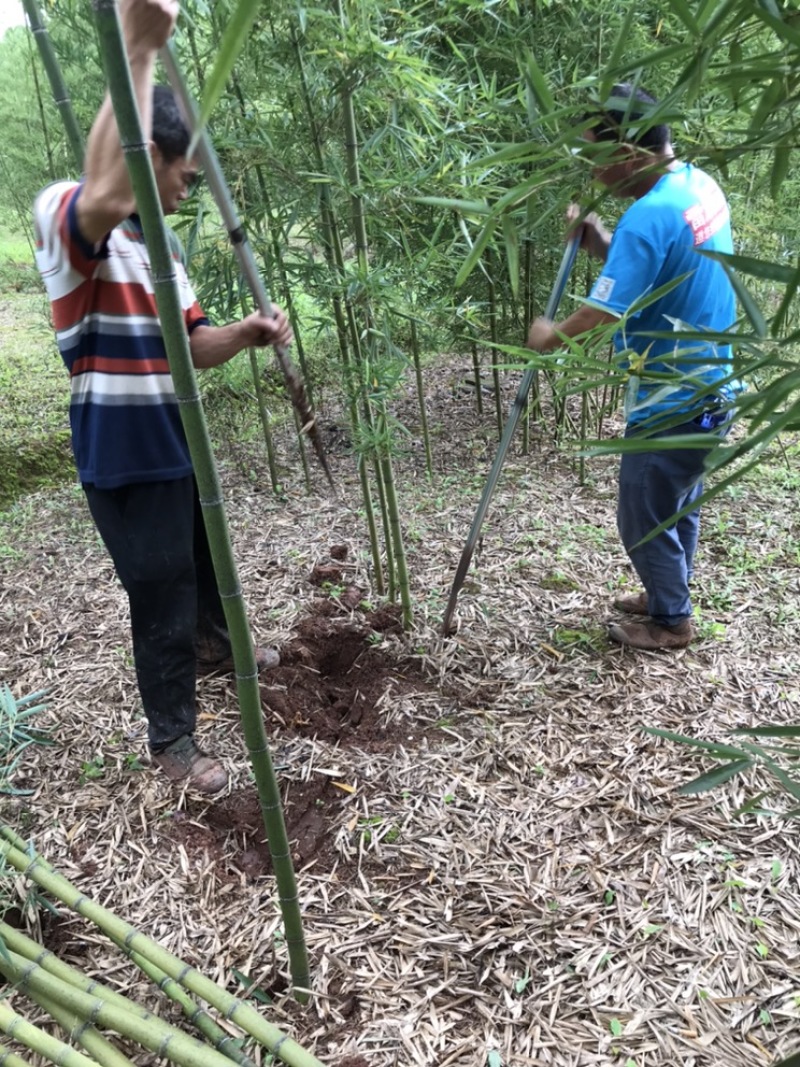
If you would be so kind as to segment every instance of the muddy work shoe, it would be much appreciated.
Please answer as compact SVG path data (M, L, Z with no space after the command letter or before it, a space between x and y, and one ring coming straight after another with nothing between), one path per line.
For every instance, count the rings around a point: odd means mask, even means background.
M674 650L686 647L695 636L695 627L690 619L685 619L675 626L663 626L653 621L622 624L610 624L609 629L609 637L619 644L642 650Z
M165 748L151 753L152 764L158 766L173 781L187 780L186 784L200 792L210 794L217 793L228 784L228 775L221 763L205 755L197 745L192 735L186 734L171 743Z
M196 662L196 670L198 675L205 675L213 673L229 674L234 672L235 666L232 652L220 658L212 659L198 656ZM258 672L277 668L280 664L280 655L275 649L265 648L255 648L256 663Z
M648 599L648 594L643 591L637 594L618 598L613 601L614 608L627 614L649 616Z

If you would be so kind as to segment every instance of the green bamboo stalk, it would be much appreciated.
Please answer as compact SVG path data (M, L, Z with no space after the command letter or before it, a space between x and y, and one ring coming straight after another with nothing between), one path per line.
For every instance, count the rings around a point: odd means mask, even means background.
M291 288L283 259L281 246L272 205L272 200L263 167L258 163L254 163L252 170L257 182L264 211L270 222L264 234L264 228L259 226L261 237L266 236L272 247L272 265L279 278L284 306L294 331L294 343L307 391L310 405L315 406L313 383L307 364ZM243 120L246 118L247 108L245 96L235 72L231 74L230 82L239 105L240 114Z
M411 624L411 604L409 593L406 555L394 484L386 484L386 477L393 479L391 459L391 436L385 411L385 399L381 399L378 406L378 432L376 438L380 452L376 472L376 479L384 528L390 598L399 587L403 611L404 625L407 629ZM340 93L344 126L347 176L349 185L352 217L359 271L366 282L369 271L369 246L363 197L361 193L361 182L358 149L358 136L352 88L349 80L346 76L342 82ZM374 350L374 333L370 308L366 307L366 331ZM345 0L336 0L341 25L346 28Z
M256 1067L255 1062L237 1046L235 1038L220 1027L204 1008L191 998L180 984L138 953L129 949L123 944L111 938L141 971L149 977L166 996L181 1007L189 1023L195 1026L213 1048L241 1067Z
M351 425L356 441L362 436L361 421L357 398L357 391L353 384L355 376L353 365L361 367L360 333L352 304L347 295L343 251L331 195L330 183L326 181L319 184L321 232L325 258L345 293L344 304L338 290L333 293L333 307ZM373 498L365 463L362 457L356 462L368 530L373 566L373 578L377 595L382 596L385 591L382 561ZM291 39L300 78L301 93L310 131L316 167L319 174L326 174L321 134L314 110L299 41L293 28Z
M32 1067L31 1063L9 1049L0 1042L0 1067Z
M107 1002L148 1019L151 1013L119 992L104 985L95 979L91 979L21 932L0 921L0 941L17 954L37 964L50 974L84 992L99 996ZM124 943L111 939L164 994L180 1005L189 1022L197 1027L212 1047L243 1067L254 1067L253 1061L236 1047L234 1038L219 1027L209 1014L193 1000L179 984L139 954L127 949ZM15 843L15 847L26 846L22 840L9 834L5 838ZM40 857L43 867L52 873L53 867Z
M232 199L216 153L204 129L198 136L197 155L204 169L206 179L226 228L241 269L261 314L269 317L272 313L272 304L263 282L245 230ZM304 385L292 363L287 350L280 346L274 347L293 407L298 413L303 432L308 434L329 484L334 485L322 443L316 418L309 404ZM161 59L174 92L181 103L194 137L197 121L197 109L179 69L174 53L168 46L161 50Z
M523 319L526 328L533 318L533 241L528 235L525 239L525 245L523 263ZM535 410L534 403L537 391L532 389L522 417L522 436L521 451L523 456L527 456L530 451L530 428L531 414Z
M351 212L359 271L365 282L369 271L369 250L363 199L360 193L361 182L358 155L358 139L352 90L346 77L342 82L340 93L345 137L346 165L350 194ZM384 468L380 457L375 457L376 486L385 538L388 584L388 594L391 599L395 599L397 584L397 572L395 558L398 546L393 544L392 533L394 526L389 511L387 495L388 490L384 483ZM365 309L364 331L374 349L374 333L371 313L368 305ZM370 439L375 441L375 428L368 396L364 400L365 416L370 433ZM345 15L342 0L337 0L341 21L345 25ZM369 390L369 371L365 373L364 389Z
M433 480L432 456L425 398L424 384L416 319L412 313L410 320L411 349L415 372L421 426L426 458L426 467L429 482Z
M477 342L474 336L470 336L470 344L475 384L476 402L476 410L479 416L483 415L482 379L480 362Z
M231 639L243 731L256 782L272 859L284 925L295 996L304 1001L308 998L310 975L296 884L277 780L272 766L261 707L256 660L248 620L230 540L221 488L196 380L176 282L175 270L166 232L148 146L141 125L115 0L92 0L110 94L153 269L153 283L170 369L195 473L216 577Z
M0 1000L0 1030L29 1049L60 1067L99 1067L95 1061L67 1045L63 1042L30 1023L11 1009L6 1002Z
M379 434L379 444L383 478L386 489L388 511L391 523L391 536L397 548L396 560L397 580L402 608L403 629L407 630L411 628L413 621L413 612L407 563L400 520L400 514L392 466L390 433L384 406L379 413L377 422Z
M118 1049L90 1023L62 1006L42 992L34 992L28 989L28 996L51 1016L72 1041L80 1044L90 1058L94 1060L102 1067L135 1067L132 1061Z
M443 634L447 635L452 632L452 620L459 592L465 580L474 551L479 539L481 528L490 504L508 450L534 378L534 371L530 367L524 375L503 432L503 436L491 468L464 548L459 561L442 623ZM550 295L545 313L548 318L553 319L576 258L580 240L579 232L566 245L559 270Z
M20 850L12 842L20 840L7 826L0 825L0 854L14 868L52 896L94 924L113 940L124 945L126 950L137 953L149 961L191 993L210 1004L226 1019L235 1024L291 1067L324 1067L319 1061L257 1012L254 1008L238 999L102 906L94 902L53 869L38 855Z
M0 972L18 988L54 1001L69 1012L92 1021L129 1039L183 1067L230 1067L230 1060L198 1040L180 1031L152 1015L148 1019L144 1019L115 1005L111 1005L100 997L85 993L47 973L38 965L11 951L6 956L0 956Z
M71 100L54 50L48 33L42 22L38 0L22 0L26 15L50 83L54 101L60 113L71 151L78 173L82 172L84 153L83 139L71 105Z
M56 176L52 149L50 141L50 134L47 122L39 76L33 52L32 45L29 50L31 65L31 70L33 78L38 111L45 145L45 150L48 162L48 171L51 181L55 180Z
M280 483L277 470L275 450L261 377L257 354L255 350L250 347L248 354L253 382L256 395L256 400L267 452L268 465L273 492L277 494L280 490Z
M274 226L268 226L266 235L262 225L256 221L256 235L259 239L259 244L263 244L265 236L273 246L273 263L277 268L283 284L284 307L294 332L294 347L298 357L310 405L315 406L312 385L309 374L293 299L282 261L280 242ZM311 494L312 490L310 474L302 426L295 407L294 416L297 438L307 493ZM252 169L256 176L261 194L264 209L271 219L272 214L266 182L260 165L256 164ZM231 73L230 81L240 106L240 112L243 118L246 116L246 106L243 93L236 75ZM252 201L250 190L249 169L245 176L246 201ZM263 396L259 374L255 380L257 397ZM262 426L264 422L264 409L261 405ZM272 289L272 278L269 277L269 289ZM215 23L212 9L212 26Z
M487 277L489 318L490 340L494 346L499 342L497 301L497 294L493 271L496 258L489 249L487 256ZM497 350L493 349L492 370L495 393L495 411L498 434L498 438L502 440L503 426L502 392Z

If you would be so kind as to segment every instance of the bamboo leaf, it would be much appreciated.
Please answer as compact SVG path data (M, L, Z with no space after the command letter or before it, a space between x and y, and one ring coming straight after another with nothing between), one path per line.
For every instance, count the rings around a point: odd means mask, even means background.
M535 98L541 113L545 116L549 116L555 109L556 105L546 79L533 54L528 53L525 69L526 82Z
M758 278L777 282L788 285L796 276L796 269L769 261L761 260L748 256L716 252L698 249L699 254L728 265L736 271Z
M495 230L498 219L490 217L487 221L457 274L454 284L456 288L464 284L469 275L478 263L484 251L490 242Z
M766 322L757 303L735 271L730 268L723 261L723 266L742 307L753 328L755 334L759 339L766 338L768 331Z
M519 240L518 231L513 219L510 215L503 215L502 220L502 227L510 281L512 292L516 299L519 295Z
M767 725L765 726L737 729L731 732L736 735L744 735L752 737L796 737L800 738L800 726L789 726Z
M213 69L206 82L196 124L187 156L191 159L196 149L201 135L216 104L223 92L230 74L239 55L243 48L260 6L260 0L239 0L238 6L228 22L220 44L218 56Z
M720 743L706 741L659 728L647 727L644 731L649 734L704 750L715 756L737 760L747 759L747 753L742 749Z
M634 18L639 16L640 10L636 4L630 4L624 22L616 36L613 52L608 62L608 71L603 78L600 91L603 99L607 98L615 80L614 71L622 61L626 50L629 46L631 29Z
M749 758L731 761L702 774L679 788L678 792L683 795L693 795L713 789L753 766L755 761Z
M700 36L700 28L686 0L667 0L668 4L672 11L676 16L687 28L695 37Z

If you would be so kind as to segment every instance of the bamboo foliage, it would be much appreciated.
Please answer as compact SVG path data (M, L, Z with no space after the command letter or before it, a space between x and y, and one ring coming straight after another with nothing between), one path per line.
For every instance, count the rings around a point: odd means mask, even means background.
M494 5L489 19L483 6L429 0L407 7L362 2L346 4L344 28L337 8L305 8L281 0L262 12L236 76L268 152L269 197L296 240L323 250L321 259L279 281L282 291L303 284L321 320L329 306L349 403L353 380L362 407L366 369L382 378L388 341L362 317L368 299L381 325L422 306L438 350L453 343L451 308L469 303L482 308L495 303L476 345L496 335L496 352L522 363L507 344L519 336L521 322L540 311L554 268L549 250L559 247L565 202L580 195L587 207L608 208L590 187L588 171L566 151L580 130L580 115L618 79L640 79L663 100L655 118L668 120L680 131L679 153L720 171L731 188L746 189L747 205L775 196L781 222L736 218L741 253L729 265L744 316L736 336L742 371L757 383L757 392L737 407L737 418L753 430L708 459L725 473L759 456L782 431L800 422L791 351L796 341L797 220L779 198L793 188L792 145L796 143L797 27L788 7L751 0L710 0L695 11L679 0L622 9L611 0L562 6ZM564 448L602 435L612 401L625 383L625 370L614 361L566 352L560 361L536 361L530 412L540 423L547 419ZM342 219L357 187L371 246L367 276L347 256ZM348 158L335 122L345 90L354 98L359 144L359 186L347 178ZM383 482L360 462L376 589L382 591L382 561L371 497ZM192 25L186 36L199 69L212 37L205 0L185 0ZM72 26L79 16L74 0L52 0L49 10ZM359 413L353 440L366 444L378 433ZM222 0L213 9L219 22L238 17L239 4ZM392 429L393 398L389 373L379 387ZM380 289L389 279L394 292L410 292L405 308ZM289 59L293 39L302 43L302 65ZM384 538L392 553L389 515L383 503ZM314 121L300 115L311 100ZM208 70L197 69L198 82L208 82Z
M117 11L114 0L94 0L94 10L110 93L153 268L154 289L173 382L192 459L216 576L231 639L244 737L253 768L273 862L296 995L300 999L307 999L310 978L295 881L277 781L271 761L262 714L254 649L228 531L222 493L198 391L176 285L176 278L147 143L143 137Z

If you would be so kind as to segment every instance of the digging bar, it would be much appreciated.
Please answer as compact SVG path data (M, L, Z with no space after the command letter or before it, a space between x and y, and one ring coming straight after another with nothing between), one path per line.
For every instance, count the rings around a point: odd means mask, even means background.
M536 372L534 368L529 368L524 374L503 431L497 453L490 471L463 551L456 572L442 624L442 631L446 636L453 632L452 621L459 593L464 583L489 505L512 439L521 416ZM558 271L544 314L546 318L553 320L573 267L581 242L582 230L578 230L567 242Z

